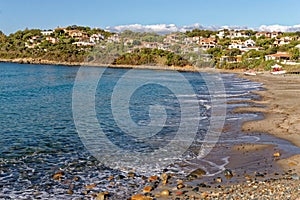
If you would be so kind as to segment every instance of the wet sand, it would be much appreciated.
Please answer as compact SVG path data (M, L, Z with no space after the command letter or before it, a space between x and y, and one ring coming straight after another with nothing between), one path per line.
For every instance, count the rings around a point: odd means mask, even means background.
M245 122L242 127L242 131L247 132L253 132L268 133L280 138L287 140L299 147L300 147L300 79L300 75L284 75L276 76L267 73L256 76L246 77L254 81L263 83L263 87L267 90L257 92L263 99L254 103L264 104L265 108L255 108L257 107L243 109L241 108L237 111L241 112L246 111L254 112L259 111L264 113L264 120ZM296 155L292 157L282 160L278 159L278 164L286 171L292 169L297 173L300 174L300 155Z

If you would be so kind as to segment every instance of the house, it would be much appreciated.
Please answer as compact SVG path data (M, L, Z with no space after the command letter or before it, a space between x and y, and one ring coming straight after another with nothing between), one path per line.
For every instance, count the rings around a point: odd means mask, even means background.
M132 45L134 41L135 40L131 39L125 38L123 41L123 43L125 46Z
M239 55L235 56L221 56L220 60L221 64L223 62L233 63L242 62L242 55Z
M42 33L41 34L44 36L49 36L55 32L52 30L44 30L40 32Z
M188 37L184 39L184 43L187 45L190 44L199 44L201 37L199 36L195 36L193 37Z
M258 32L255 34L256 38L262 37L271 38L271 33L269 32Z
M158 47L157 48L161 50L169 50L170 49L170 45L168 44L166 44L158 43Z
M236 49L241 49L246 48L246 47L242 41L240 40L233 40L235 39L231 40L231 43L228 48L231 49L238 48Z
M290 43L291 40L292 42L292 38L290 37L281 37L283 38L275 39L275 40L273 44L275 46L282 46Z
M89 42L79 41L77 42L72 43L73 45L82 46L94 46L96 43Z
M240 40L232 40L232 42L229 46L228 48L231 49L235 49L233 48L239 49L244 52L246 52L252 50L259 50L259 47L255 47L255 42L251 39L249 39L244 42L243 42Z
M48 41L53 44L57 43L59 40L56 38L49 36L48 35L45 39L47 40L45 41Z
M88 38L86 33L83 32L79 30L67 30L68 35L73 38L75 39L79 39Z
M216 39L212 38L204 38L200 39L200 40L199 44L202 49L205 50L216 47L217 42Z
M42 39L42 37L40 36L32 36L29 40L30 43L33 43L37 41L41 41Z
M239 38L244 37L242 38L247 38L250 36L244 31L232 30L234 31L229 31L229 35L227 37L231 38L231 39L235 38Z
M273 31L273 32L269 34L271 34L271 38L276 38L282 35L282 32L278 32Z
M144 48L152 48L150 49L157 48L158 47L158 43L156 42L143 42L142 45Z
M278 52L275 54L266 55L265 58L267 61L270 60L282 61L286 61L290 60L291 56L289 53L285 52Z
M254 47L256 43L255 42L254 40L250 39L249 39L245 41L244 44L246 47Z
M217 33L219 34L216 34L217 37L221 39L223 39L225 36L225 31L224 30L219 32Z
M228 48L231 49L236 49L234 48L242 50L243 49L247 47L242 43L233 43L231 44L230 44Z
M163 42L166 43L170 43L168 44L175 43L179 42L179 40L177 34L169 34L171 35L167 35L166 38L164 38Z
M104 40L105 37L101 34L92 34L89 39L90 41L90 42L94 43L98 43L100 40Z
M121 40L119 34L115 34L107 38L107 41L110 43L119 43Z

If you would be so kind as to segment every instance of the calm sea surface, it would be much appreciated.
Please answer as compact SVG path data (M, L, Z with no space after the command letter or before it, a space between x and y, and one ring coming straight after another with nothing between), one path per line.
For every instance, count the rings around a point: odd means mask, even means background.
M123 197L139 190L143 180L138 177L134 180L120 179L115 186L111 186L106 178L112 175L119 176L126 173L120 169L111 169L111 164L106 166L94 157L78 132L75 125L72 107L73 86L79 67L73 67L37 65L26 65L6 63L0 63L0 199L39 198L45 199L49 198L62 199L78 197L83 197L84 185L97 183L96 191L109 191L117 196ZM180 116L183 102L198 113L198 117L190 116L189 123L197 123L198 128L193 142L188 150L184 152L180 160L192 158L201 145L200 141L204 138L209 125L209 120L212 114L211 107L212 106L207 84L198 73L179 73L188 80L193 89L192 93L187 92L182 83L175 77L174 72L142 70L132 70L133 74L124 76L121 89L125 90L133 84L152 78L152 83L139 86L131 96L129 104L114 105L112 99L112 93L122 77L129 71L125 69L100 69L103 73L95 94L95 111L101 127L107 136L116 146L131 152L154 151L162 147L176 135L180 128L181 120ZM260 89L261 85L236 77L232 74L222 74L221 77L226 90L227 101L251 99L258 98L249 91ZM166 116L163 125L156 134L135 140L135 135L125 135L123 129L127 128L119 126L130 115L133 122L142 127L152 124L154 128L161 125L160 115L153 113L153 119L149 118L151 106L159 105L165 108L165 112L161 112ZM136 173L154 173L167 167L153 164L153 168L138 168ZM228 114L225 121L232 121L244 118L252 119L258 116L249 114L245 116ZM53 180L52 175L59 171L64 171L63 181ZM231 104L226 107L227 111L237 106L246 106L246 104ZM114 96L116 103L123 98L122 93L118 93ZM171 88L164 87L164 84L174 86L178 89L175 95ZM179 165L172 165L172 170L181 172ZM73 196L68 195L67 191L72 183ZM92 72L93 68L89 69L87 74L80 74L86 78ZM218 173L217 169L206 169L211 173ZM115 122L116 114L121 118L121 122ZM104 146L100 153L105 153L108 148ZM129 107L128 113L123 113L123 109ZM73 181L74 177L78 177L78 181ZM89 121L89 116L86 116L85 121ZM161 107L155 107L159 112ZM91 130L86 125L86 131ZM219 158L226 160L226 156ZM198 107L193 108L196 102ZM84 94L84 88L80 93ZM86 111L82 106L82 112ZM128 187L129 181L132 187Z

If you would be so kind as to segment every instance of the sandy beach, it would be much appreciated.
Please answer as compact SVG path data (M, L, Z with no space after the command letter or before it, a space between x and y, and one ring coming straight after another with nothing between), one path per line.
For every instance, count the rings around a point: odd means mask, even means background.
M259 110L263 112L265 117L263 120L247 122L243 124L243 132L257 132L268 133L280 138L287 140L300 147L300 100L300 75L292 75L276 76L268 74L263 74L251 78L251 80L263 83L263 87L267 90L257 92L262 98L262 100L256 103L262 104L267 107ZM286 171L291 169L300 174L300 155L296 155L290 158L277 161ZM251 112L251 108L247 110ZM253 108L253 111L256 111L255 108Z

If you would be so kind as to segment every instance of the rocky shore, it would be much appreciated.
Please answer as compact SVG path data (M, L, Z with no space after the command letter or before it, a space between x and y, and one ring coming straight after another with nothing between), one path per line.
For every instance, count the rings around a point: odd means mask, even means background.
M208 179L204 178L205 172L202 168L197 169L187 176L182 178L178 178L177 174L168 171L164 172L159 176L154 175L147 177L133 173L129 173L121 178L127 181L125 187L130 187L135 188L134 194L125 198L106 191L99 192L97 188L98 183L94 183L90 186L86 186L82 194L85 198L94 198L99 200L108 199L124 199L139 200L162 199L172 199L176 200L187 199L191 200L202 199L283 199L300 200L300 159L299 155L295 155L289 158L281 159L294 152L289 152L285 149L278 149L277 145L255 144L242 144L232 147L233 160L222 173ZM300 135L299 124L300 107L299 94L300 77L296 75L275 76L266 73L253 77L249 77L254 81L263 83L266 90L256 92L261 96L261 100L250 100L256 105L262 106L245 107L241 107L235 110L235 112L245 113L254 112L263 112L265 118L261 120L246 122L243 125L242 129L245 134L250 134L256 132L267 135L270 134L291 142L299 147ZM244 173L232 169L246 160L250 158L256 158L255 155L264 158L264 164L260 159L255 165L268 165L276 172L258 171L251 173L245 171ZM119 184L119 177L119 176L106 177L112 187ZM251 160L251 162L245 162L253 165L245 168L256 168ZM139 180L132 184L130 180ZM73 190L68 190L71 196ZM244 75L240 74L245 79Z

